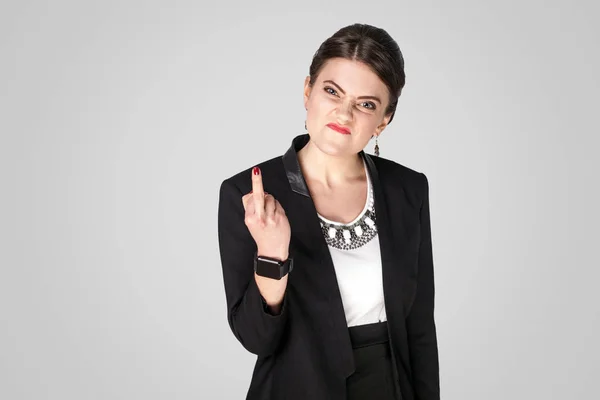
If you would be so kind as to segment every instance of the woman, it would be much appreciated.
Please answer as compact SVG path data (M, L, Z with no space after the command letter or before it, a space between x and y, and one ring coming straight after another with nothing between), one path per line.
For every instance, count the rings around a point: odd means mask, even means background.
M434 310L434 283L427 179L425 175L379 156L377 141L373 157L363 150L373 136L376 140L393 118L398 99L405 82L403 57L395 41L383 30L369 25L355 24L341 29L323 43L314 56L304 88L307 133L295 137L286 153L226 179L220 189L218 224L220 250L230 326L235 336L247 350L258 356L246 399L376 399L431 400L440 398L438 356Z

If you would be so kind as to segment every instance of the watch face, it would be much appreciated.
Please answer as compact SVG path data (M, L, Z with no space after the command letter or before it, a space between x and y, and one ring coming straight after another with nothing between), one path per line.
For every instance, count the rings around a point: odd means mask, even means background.
M275 261L267 260L269 259L258 258L256 261L256 269L255 267L256 272L259 276L263 276L278 280L281 279L281 268L279 264Z

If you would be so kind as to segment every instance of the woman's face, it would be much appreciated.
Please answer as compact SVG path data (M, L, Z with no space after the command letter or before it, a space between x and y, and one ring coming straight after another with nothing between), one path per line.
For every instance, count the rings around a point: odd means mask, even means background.
M321 70L313 86L309 87L309 77L305 79L304 94L304 102L307 113L307 129L313 142L321 151L334 156L347 156L355 154L364 149L373 135L379 135L388 123L390 116L384 115L389 99L388 89L375 73L366 65L362 63L341 58L335 58L327 61ZM327 124L335 124L348 130L350 134L340 133Z

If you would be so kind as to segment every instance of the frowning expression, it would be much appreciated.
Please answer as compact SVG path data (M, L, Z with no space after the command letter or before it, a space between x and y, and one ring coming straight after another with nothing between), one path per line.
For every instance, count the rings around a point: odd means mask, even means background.
M389 103L389 92L382 80L365 63L339 58L329 60L325 63L312 87L309 83L309 77L306 78L304 88L304 103L307 110L307 128L313 142L323 151L333 155L344 155L355 154L364 148L373 135L379 135L389 122L390 115L385 116L385 111Z

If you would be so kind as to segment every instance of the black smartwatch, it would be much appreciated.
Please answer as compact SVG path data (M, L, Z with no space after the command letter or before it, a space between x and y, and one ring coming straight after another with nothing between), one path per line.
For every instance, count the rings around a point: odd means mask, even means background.
M288 258L287 260L283 261L277 259L264 256L260 256L255 252L254 261L254 270L257 275L274 279L279 280L284 277L287 273L291 272L293 268L293 258Z

